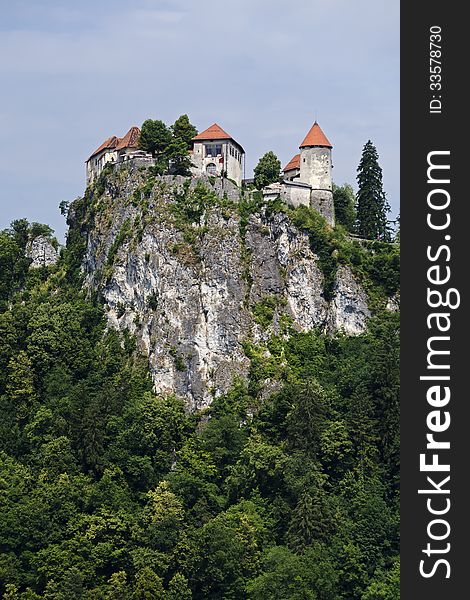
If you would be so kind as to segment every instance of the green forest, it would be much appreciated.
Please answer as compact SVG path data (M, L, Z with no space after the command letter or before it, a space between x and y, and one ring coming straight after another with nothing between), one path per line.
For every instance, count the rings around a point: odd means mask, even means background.
M83 248L77 232L71 232L55 266L30 269L26 251L28 240L39 234L53 238L49 227L19 220L0 233L0 595L6 600L92 600L194 599L396 600L399 596L399 315L376 309L366 332L356 337L290 330L288 336L273 336L268 345L272 356L282 356L281 387L267 398L260 394L260 370L268 368L254 348L248 348L252 364L249 381L237 380L228 394L215 398L209 409L189 414L182 398L154 396L145 357L137 355L134 338L107 329L105 312L98 298L84 295L79 267ZM393 245L379 242L374 278L398 279L397 249ZM319 254L328 272L329 253ZM306 215L295 224L306 226Z

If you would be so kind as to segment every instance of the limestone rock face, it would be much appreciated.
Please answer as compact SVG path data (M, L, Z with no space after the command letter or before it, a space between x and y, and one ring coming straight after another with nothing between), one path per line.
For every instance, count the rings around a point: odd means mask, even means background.
M398 312L400 309L400 293L398 292L393 295L393 296L389 298L386 307L386 309L391 312Z
M332 332L340 331L349 335L357 335L363 332L366 319L371 316L367 303L367 296L365 292L355 279L349 267L345 266L340 266L337 272L333 290L334 290L334 295L330 305L328 321L328 329Z
M175 177L158 177L143 203L136 202L136 189L145 181L139 171L126 174L118 173L109 181L87 233L87 248L83 264L86 286L101 293L107 312L109 326L122 331L126 329L136 336L141 351L147 355L156 393L175 393L186 398L191 409L208 405L213 396L227 391L233 384L234 378L247 376L251 364L244 351L244 342L264 340L279 329L281 314L288 315L297 330L308 331L315 327L331 332L341 331L354 335L364 331L369 314L366 294L347 267L338 270L333 301L326 302L323 292L323 276L306 234L298 230L284 213L269 215L264 212L252 214L242 224L234 202L239 201L239 189L228 180L202 178L202 183L224 202L206 214L204 224L181 224L170 209L184 186L190 185L188 194L198 185L198 180ZM276 299L272 323L264 328L254 316L254 309L267 299ZM69 212L69 220L76 218Z
M58 259L58 252L47 237L43 236L38 236L29 243L27 249L27 256L32 260L31 267L34 268L45 267L50 266L56 263Z

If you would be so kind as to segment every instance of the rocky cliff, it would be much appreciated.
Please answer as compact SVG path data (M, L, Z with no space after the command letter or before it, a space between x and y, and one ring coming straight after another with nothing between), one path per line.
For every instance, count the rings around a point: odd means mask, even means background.
M26 251L26 256L31 259L31 268L47 267L56 263L59 255L58 251L49 238L43 235L39 235L33 239L27 244Z
M229 390L236 376L246 377L250 364L245 345L261 343L272 335L286 335L286 325L304 332L316 327L332 333L341 332L351 335L363 333L370 313L367 294L347 264L340 264L333 274L329 294L324 291L325 277L320 260L313 250L309 234L294 225L290 211L268 204L264 206L250 197L242 197L238 188L228 180L208 178L153 177L144 169L122 168L106 175L82 198L71 205L68 219L72 231L78 232L85 243L82 264L87 289L99 292L105 305L109 326L134 334L141 350L147 355L156 391L160 393L174 392L186 398L192 407L200 407L209 403L213 395Z

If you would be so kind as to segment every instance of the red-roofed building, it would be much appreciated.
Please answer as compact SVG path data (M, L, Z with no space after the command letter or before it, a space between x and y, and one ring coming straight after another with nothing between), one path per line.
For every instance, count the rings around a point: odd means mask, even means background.
M332 145L329 141L316 121L311 128L300 145L300 148L313 147L313 146L322 147L332 148Z
M229 134L225 131L216 123L215 123L193 138L193 148L191 154L191 160L193 164L192 173L195 175L207 174L211 176L224 176L234 181L241 187L243 175L243 162L245 153L243 147Z
M119 142L119 138L115 136L112 136L105 140L89 157L86 162L86 177L87 185L91 184L100 174L107 163L112 162L116 162L117 155L116 148Z
M283 170L283 180L278 189L275 185L267 186L263 191L263 195L267 200L279 194L290 206L305 205L316 209L332 226L334 222L334 210L332 188L332 163L331 159L332 145L317 122L315 121L299 146L300 153L294 155L292 159L286 164Z
M90 156L86 162L86 169L87 185L91 184L100 175L106 164L111 163L111 164L123 162L132 159L139 159L146 163L153 163L152 156L140 150L138 145L140 134L140 128L133 126L129 130L121 139L116 136L112 136L103 142Z
M300 154L296 154L285 166L283 169L283 173L284 179L291 180L295 179L299 176L300 166Z
M317 209L332 225L334 221L333 199L332 192L332 145L316 121L315 121L300 145L300 154L299 181L310 185L312 190L310 202L310 206Z
M129 130L124 137L120 139L118 145L117 143L116 150L119 152L126 151L130 149L137 149L140 135L140 130L137 126L132 126Z

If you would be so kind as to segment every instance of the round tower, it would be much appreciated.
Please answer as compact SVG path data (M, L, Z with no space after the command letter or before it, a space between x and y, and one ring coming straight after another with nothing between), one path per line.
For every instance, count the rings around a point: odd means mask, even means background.
M331 157L332 149L332 145L329 141L316 121L315 122L300 145L300 166L299 181L308 184L311 188L310 205L321 213L331 225L334 225L334 210L332 188L332 162Z

